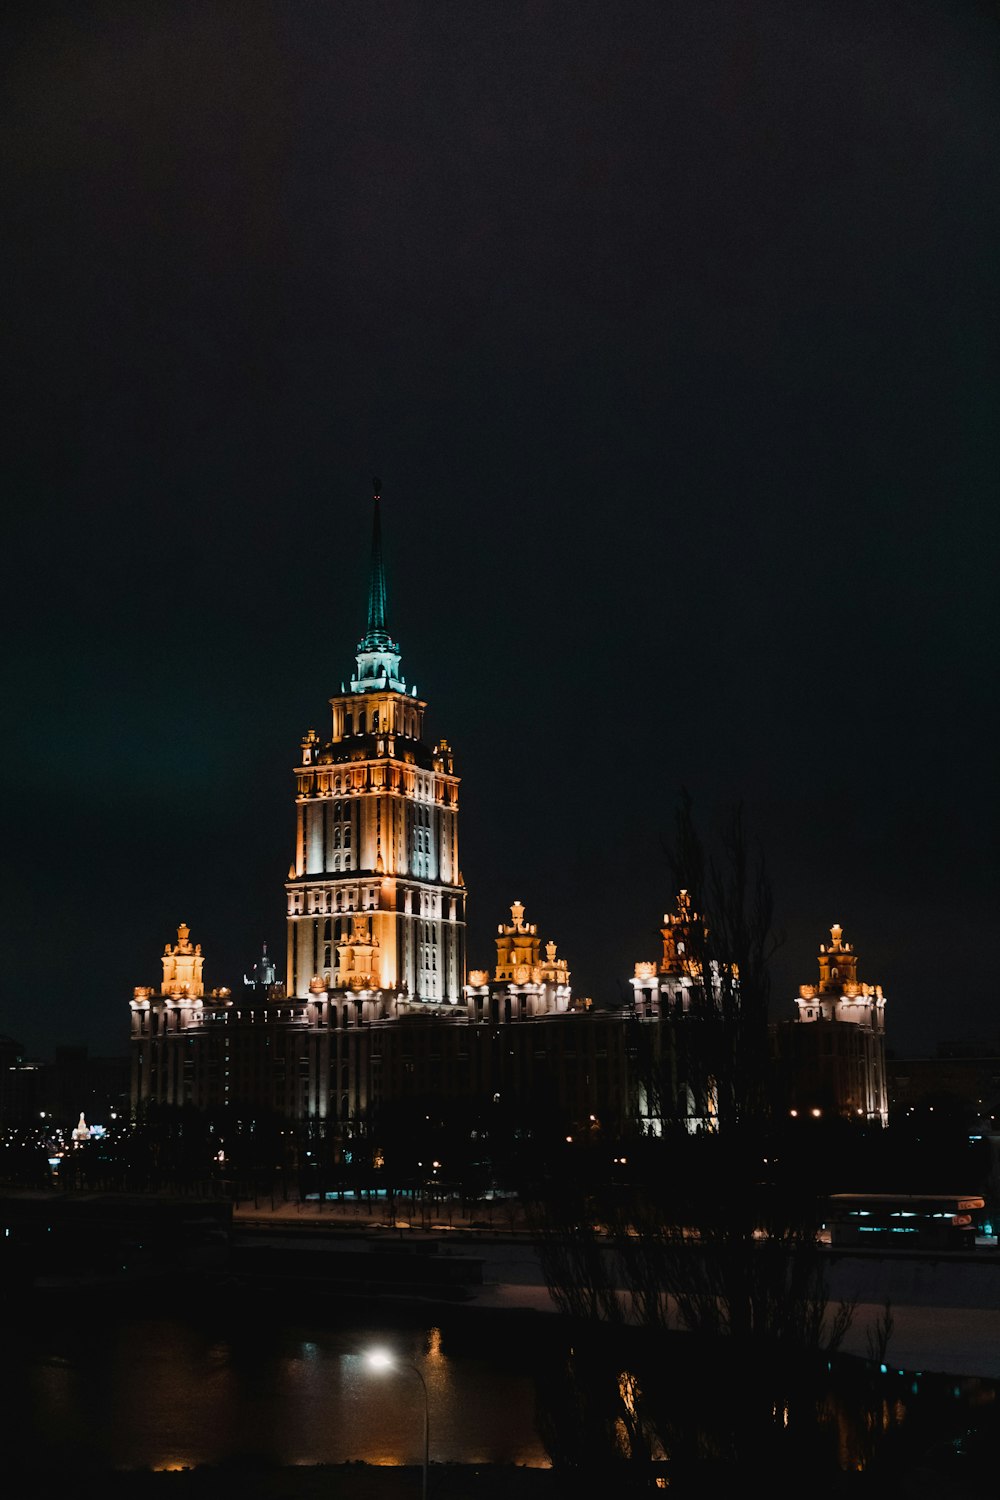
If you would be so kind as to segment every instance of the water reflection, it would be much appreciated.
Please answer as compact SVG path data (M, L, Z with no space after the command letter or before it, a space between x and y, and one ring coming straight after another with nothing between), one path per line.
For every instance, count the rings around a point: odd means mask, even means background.
M551 1351L551 1362L538 1370L539 1428L555 1466L567 1473L601 1477L604 1488L617 1490L658 1472L676 1497L738 1490L747 1475L766 1476L769 1495L842 1495L850 1478L881 1479L890 1491L903 1475L933 1471L955 1475L957 1462L972 1477L971 1452L1000 1458L1000 1413L995 1384L974 1380L957 1387L948 1376L911 1376L850 1357L833 1358L754 1340L681 1335L664 1338L588 1324L568 1349Z
M8 1328L0 1374L0 1398L26 1449L54 1466L174 1469L255 1460L272 1465L315 1465L357 1461L380 1465L419 1465L422 1459L423 1397L417 1381L403 1372L379 1376L366 1367L364 1350L379 1344L420 1371L428 1391L431 1463L551 1465L583 1476L638 1459L667 1465L673 1494L695 1493L714 1474L798 1472L815 1495L818 1474L884 1473L917 1463L972 1431L997 1431L996 1385L906 1374L851 1359L790 1366L786 1361L683 1335L648 1342L540 1315L485 1314L455 1307L431 1318L401 1307L346 1304L311 1321L255 1305L205 1310L186 1319L80 1307L72 1316L26 1319Z
M375 1344L389 1345L400 1361L415 1364L426 1379L433 1462L549 1464L534 1425L534 1382L526 1365L518 1369L508 1357L493 1358L494 1338L448 1351L441 1326L406 1320L349 1322L319 1327L250 1320L230 1328L164 1316L21 1328L8 1345L7 1380L20 1388L21 1425L57 1465L79 1460L125 1468L213 1465L252 1455L270 1463L311 1465L355 1461L388 1465L420 1464L423 1440L423 1397L416 1380L377 1376L365 1366L364 1350Z

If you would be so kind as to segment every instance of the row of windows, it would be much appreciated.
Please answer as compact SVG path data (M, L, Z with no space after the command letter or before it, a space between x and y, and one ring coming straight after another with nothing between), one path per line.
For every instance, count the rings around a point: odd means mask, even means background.
M374 886L361 889L359 906L359 887L354 886L335 890L290 891L288 901L288 911L291 916L302 916L307 895L309 915L319 915L342 912L346 914L356 910L371 911L377 908L377 891Z
M404 766L375 760L333 772L323 769L305 771L297 777L298 791L303 797L338 798L374 791L386 790L405 799L409 803L430 806L440 805L456 808L458 803L457 784L444 781L438 783L434 775L415 773ZM344 818L351 816L352 803L346 803L340 812ZM379 741L379 752L384 755L384 741Z
M355 710L345 710L343 732L345 736L355 734L378 733L380 729L397 733L404 737L417 738L419 730L419 723L417 711L407 708L400 708L395 716L387 711L383 719L377 706L368 711L363 707L359 707Z

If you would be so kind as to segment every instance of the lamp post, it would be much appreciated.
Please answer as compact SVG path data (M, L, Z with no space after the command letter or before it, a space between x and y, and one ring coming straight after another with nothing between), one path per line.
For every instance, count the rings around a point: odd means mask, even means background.
M429 1453L429 1402L426 1382L419 1368L413 1363L397 1361L391 1353L384 1349L372 1349L366 1353L365 1360L369 1367L377 1372L408 1370L415 1374L420 1383L423 1395L424 1406L423 1435L422 1495L422 1500L427 1500Z

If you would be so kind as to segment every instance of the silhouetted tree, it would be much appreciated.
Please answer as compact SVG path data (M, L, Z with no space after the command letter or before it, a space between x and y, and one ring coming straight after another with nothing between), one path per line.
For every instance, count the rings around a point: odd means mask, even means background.
M720 1133L735 1125L759 1127L770 1119L771 1107L768 1030L771 988L770 964L780 941L774 929L774 899L770 880L760 848L751 848L741 807L731 810L723 826L718 852L709 852L695 823L692 800L686 792L680 797L673 840L666 852L676 890L686 890L695 918L686 927L687 959L700 982L693 990L692 1012L677 1022L678 1040L685 1053L687 1073L703 1097L711 1093Z
M525 1191L549 1291L559 1308L586 1324L639 1328L655 1338L679 1330L721 1343L733 1368L769 1372L768 1391L754 1391L755 1422L734 1421L717 1453L738 1463L742 1447L788 1443L783 1431L790 1397L782 1371L807 1369L821 1352L828 1357L839 1347L854 1315L852 1305L830 1306L818 1231L823 1204L806 1174L790 1171L781 1153L771 1103L768 1039L770 964L775 948L772 893L762 858L751 850L739 809L727 820L717 855L708 853L695 825L691 800L682 796L669 863L676 883L690 898L691 921L685 926L685 975L694 981L690 1009L673 1012L671 1046L656 1052L661 1074L649 1082L664 1128L659 1138L632 1143L627 1174L599 1154L567 1153L559 1168L537 1176ZM672 1107L680 1080L701 1100L702 1128L694 1132ZM667 1449L670 1424L662 1412L655 1419L629 1386L639 1428L650 1419ZM617 1390L610 1376L604 1383L588 1374L588 1386Z

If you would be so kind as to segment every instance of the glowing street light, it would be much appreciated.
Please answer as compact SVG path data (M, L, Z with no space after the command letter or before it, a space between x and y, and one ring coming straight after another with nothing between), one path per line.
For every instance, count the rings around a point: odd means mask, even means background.
M375 1348L366 1352L365 1361L372 1370L379 1372L409 1370L417 1376L423 1393L424 1407L423 1440L422 1500L427 1500L428 1467L429 1459L429 1402L426 1382L419 1368L414 1364L396 1359L391 1352L383 1348Z

